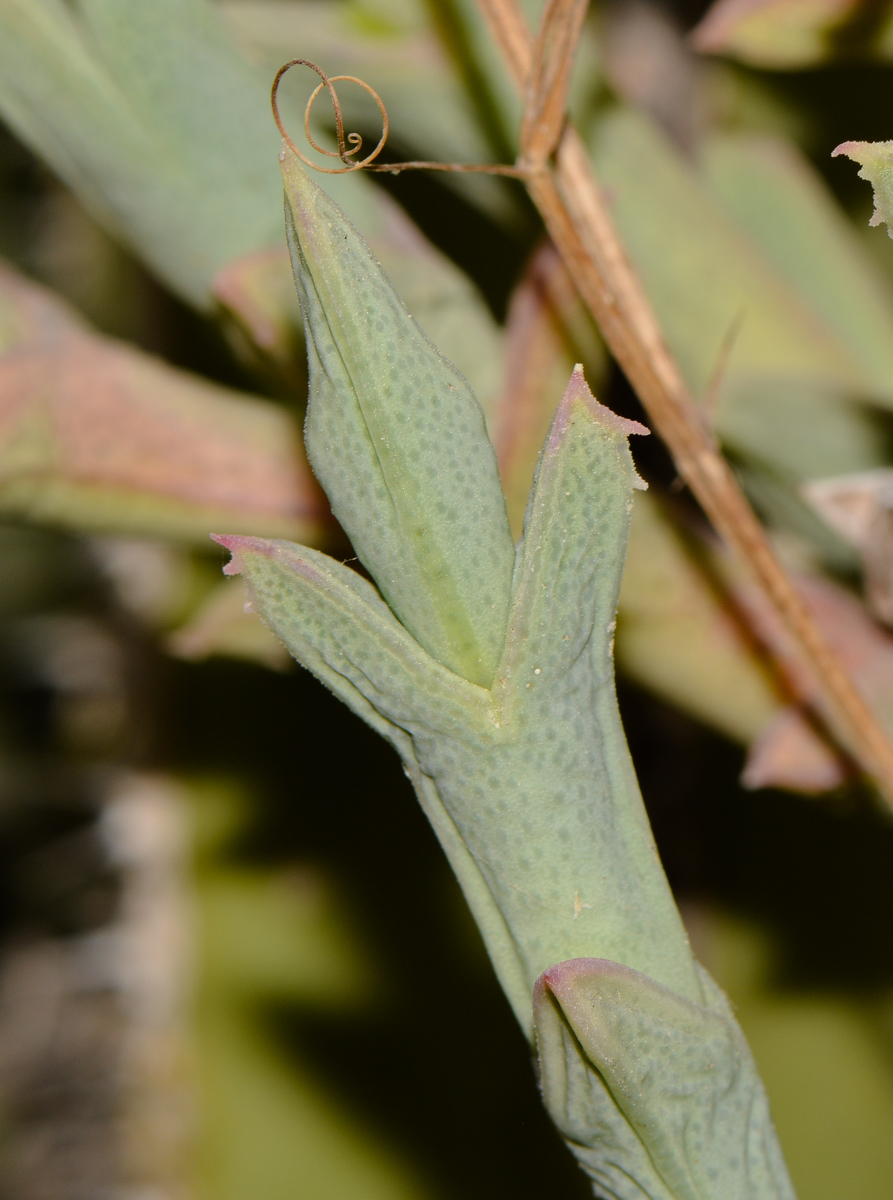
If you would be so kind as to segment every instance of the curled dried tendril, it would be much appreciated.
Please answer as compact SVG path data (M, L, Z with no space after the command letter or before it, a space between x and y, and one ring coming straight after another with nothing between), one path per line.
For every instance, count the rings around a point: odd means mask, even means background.
M381 99L369 85L354 76L342 75L330 77L318 66L309 60L295 59L282 66L276 74L272 88L271 99L274 117L279 131L291 149L305 164L322 173L339 174L360 170L370 165L379 155L387 140L389 128L387 112ZM306 66L313 70L321 80L312 93L305 108L304 127L306 137L313 149L326 156L340 159L345 165L338 167L324 167L308 159L291 139L282 122L278 107L278 89L283 76L294 66ZM332 83L340 81L356 83L372 96L379 108L382 118L382 134L376 147L363 160L349 161L362 149L362 136L354 132L345 135L340 102ZM327 150L316 143L310 131L310 119L312 107L317 97L323 89L327 90L331 99L335 116L338 147L337 151Z
M310 60L293 59L278 70L272 86L271 101L274 118L283 139L304 164L321 173L342 174L364 169L395 174L408 169L425 169L447 171L498 174L523 178L526 174L521 168L498 164L457 164L417 161L373 165L385 146L389 130L389 121L384 103L371 86L355 76L345 75L328 76L321 68ZM310 146L324 156L339 159L343 165L338 167L326 167L309 159L294 143L284 126L278 109L278 90L283 77L293 66L305 66L314 71L321 81L315 88L306 104L304 116L304 132ZM362 150L363 139L358 132L345 133L341 106L333 84L337 82L352 82L363 88L376 102L382 118L382 133L376 146L365 158L357 160L355 156ZM324 89L328 92L334 110L338 150L327 150L315 141L310 130L310 118L313 104Z

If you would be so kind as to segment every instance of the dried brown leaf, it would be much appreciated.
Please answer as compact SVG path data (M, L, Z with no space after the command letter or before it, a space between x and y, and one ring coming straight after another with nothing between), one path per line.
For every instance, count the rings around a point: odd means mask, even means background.
M893 637L874 620L856 596L826 578L801 572L794 576L796 587L810 614L883 728L893 732ZM813 672L803 661L775 611L752 584L730 577L730 588L750 625L782 671L791 694L799 702L821 713L823 701L821 688Z

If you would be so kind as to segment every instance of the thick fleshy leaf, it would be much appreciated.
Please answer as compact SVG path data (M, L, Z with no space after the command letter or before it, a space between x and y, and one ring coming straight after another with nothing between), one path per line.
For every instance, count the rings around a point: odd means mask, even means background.
M489 744L501 736L490 693L453 674L426 653L396 620L372 585L348 568L303 546L259 539L218 535L215 539L232 551L234 559L225 572L243 574L253 603L272 632L283 641L293 656L398 750L423 809L439 839L464 892L504 988L523 1027L529 1028L529 989L533 981L525 979L517 938L511 932L512 912L500 913L487 882L457 826L456 815L486 824L488 815L469 811L473 796L457 802L458 813L449 811L438 789L439 741L446 740L449 769L454 776L473 775ZM420 763L420 756L427 748L432 761Z
M622 1200L794 1200L794 1193L781 1156L764 1093L751 1053L723 994L702 971L706 1003L696 1004L629 968L599 958L559 963L542 974L535 991L536 1032L545 1104L601 1194Z
M211 384L123 344L94 334L60 300L6 268L0 268L0 511L79 530L139 533L205 542L210 529L224 521L232 527L322 539L331 525L326 504L303 460L298 431L288 413L273 404Z
M600 947L598 952L638 964L688 994L699 996L688 949L662 873L654 871L655 852L617 710L613 679L614 620L634 488L640 486L626 442L630 433L646 433L643 427L614 415L594 400L578 367L557 410L539 462L518 553L512 611L505 653L492 691L513 738L497 776L518 780L517 793L501 803L482 789L476 806L488 809L497 828L502 807L508 802L518 825L499 834L506 865L501 872L483 866L500 906L512 904L524 939L527 974L535 979L551 945ZM554 844L561 865L531 862L530 845ZM474 853L484 859L487 845L477 843L478 831L459 825Z
M361 233L409 312L437 348L466 377L489 420L502 383L506 355L503 331L470 278L434 246L391 198L367 179L337 179L334 189L329 179L326 186ZM369 204L364 196L361 224L354 221L353 212L358 207L354 189L362 182L375 204Z
M556 412L539 460L526 515L505 655L501 663L498 687L507 687L515 696L514 703L528 702L517 681L523 677L525 689L552 691L555 679L564 679L588 645L596 658L612 657L614 621L623 563L614 548L626 544L632 508L631 491L646 488L636 472L627 442L630 435L650 432L639 423L618 416L597 402L586 384L581 367L577 365Z
M310 360L310 396L305 433L309 458L337 517L395 613L426 649L445 665L477 683L491 682L504 636L512 568L512 542L494 454L479 405L463 376L436 350L409 315L365 243L331 199L308 178L295 155L282 150L290 247L304 314Z
M596 404L580 376L574 377L560 405L541 458L515 574L515 590L507 642L492 693L466 682L437 664L397 622L373 589L352 571L302 548L227 537L263 618L300 660L396 746L462 883L508 996L524 1028L530 1028L530 987L549 962L593 951L622 959L696 998L701 996L685 935L658 862L617 712L611 657L614 615L635 474L625 440L631 426Z
M797 710L782 708L785 701L761 651L744 625L742 616L709 565L709 547L692 545L675 527L660 502L647 495L636 499L620 596L616 642L617 665L624 674L734 740L753 745L746 772L748 786L781 786L804 791L823 791L837 786L846 775L841 759ZM494 418L495 439L513 527L519 531L536 461L531 453L535 441L540 445L552 415L555 376L566 369L569 346L593 341L588 324L580 320L579 304L553 248L547 243L535 255L512 297L507 326L508 375Z
M427 655L397 620L372 585L354 571L323 554L293 543L215 534L215 540L232 552L233 559L224 572L247 575L252 599L266 621L295 657L325 681L338 696L365 715L371 704L382 718L400 727L429 728L444 735L477 718L483 728L489 719L490 695L447 670Z

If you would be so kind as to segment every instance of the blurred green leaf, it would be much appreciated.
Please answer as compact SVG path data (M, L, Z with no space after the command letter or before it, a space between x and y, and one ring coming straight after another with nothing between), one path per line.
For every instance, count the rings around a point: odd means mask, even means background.
M709 138L699 158L705 176L728 210L769 257L801 299L833 329L867 375L872 400L893 406L893 294L867 249L821 177L791 142L776 138L726 134Z
M128 243L182 296L200 308L208 305L211 279L233 258L281 241L279 187L275 167L276 132L269 119L265 80L236 52L214 7L206 0L84 0L75 7L60 0L2 0L0 7L0 110L13 129L65 179L94 214Z
M617 632L617 662L621 672L737 741L748 743L764 729L782 705L779 692L766 663L762 662L717 579L712 580L656 500L647 494L636 498L625 572L621 590Z
M402 158L420 158L448 162L502 162L507 141L480 119L479 107L438 32L437 20L429 6L420 3L388 4L330 3L325 0L271 0L228 0L220 6L239 41L254 60L262 63L271 77L281 65L297 54L318 63L329 74L357 75L377 91L389 112L391 152ZM442 182L465 194L497 220L516 226L519 219L518 193L496 177L459 175L444 176ZM378 135L381 123L377 108L364 91L348 83L339 83L337 89L347 128L361 130L371 146ZM282 91L305 101L317 81L309 72L306 79L289 77ZM314 108L314 126L322 130L332 123L327 97L321 96ZM507 117L499 124L511 128Z
M528 498L539 455L559 399L576 362L582 361L586 377L597 392L608 371L606 350L552 242L544 242L532 257L511 296L505 334L505 373L497 404L489 423L500 471L513 537L520 538Z
M879 995L796 984L784 980L782 959L772 929L727 913L697 906L688 916L696 951L734 1005L764 1081L795 1186L803 1200L838 1200L845 1195L888 1200L893 1176L893 1142L888 1135L893 1121L893 1079L889 1059L889 1034L884 1032L882 1015L893 1003L889 989Z
M265 357L294 382L294 360L302 358L295 300L283 254L281 180L275 164L280 141L268 106L270 75L243 58L219 10L207 0L88 0L73 9L61 0L0 0L0 110L15 131L59 173L103 224L130 245L168 285L199 309L222 304ZM485 304L459 269L432 248L400 209L370 179L330 177L333 192L406 295L409 306L425 329L472 380L486 406L498 389L499 335ZM298 111L284 105L299 129Z
M893 16L889 3L865 4L858 0L717 0L692 33L693 45L702 52L728 55L754 67L783 70L801 69L839 58L863 57L888 59L893 57Z
M711 194L710 190L654 125L634 111L617 109L607 114L597 127L592 147L596 168L609 193L615 219L690 386L702 396L714 374L723 344L737 321L741 323L729 357L726 379L779 378L857 393L865 390L869 381L847 345L809 310L763 252Z
M210 530L221 525L296 534L319 541L331 525L326 505L304 462L297 427L283 408L181 372L129 346L92 333L60 300L6 268L0 268L0 512L72 529L163 536L206 543Z

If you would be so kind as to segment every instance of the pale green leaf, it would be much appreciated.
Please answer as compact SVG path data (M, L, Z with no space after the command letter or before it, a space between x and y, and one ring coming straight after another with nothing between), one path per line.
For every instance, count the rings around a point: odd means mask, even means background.
M796 486L812 477L875 466L887 454L882 425L859 401L878 392L879 368L865 360L814 304L806 304L794 286L658 130L640 115L619 109L606 117L595 132L594 156L599 175L611 194L615 220L689 386L705 401L704 417L750 475L776 489L783 503L767 510L783 526L821 532L797 496ZM849 464L830 469L831 461Z
M88 0L74 8L60 0L2 0L0 7L0 110L15 130L45 158L103 223L130 243L155 270L190 302L206 308L212 276L232 259L281 240L277 180L273 158L277 137L270 120L265 79L237 53L213 5L206 0Z
M659 865L617 711L612 668L613 623L635 475L625 440L631 425L596 405L580 377L575 377L561 402L541 459L515 572L514 598L505 651L491 692L469 684L437 664L399 625L372 587L348 569L303 548L239 538L218 539L232 548L264 619L296 656L397 748L466 892L506 991L524 1028L530 1028L530 987L544 968L556 960L594 952L627 961L693 998L701 997L687 940Z
M614 110L599 123L593 143L594 161L601 180L610 191L615 219L689 385L701 395L714 374L723 344L737 322L741 322L728 360L727 377L790 378L856 393L867 388L867 379L848 347L803 304L793 289L660 132L645 117L628 110Z
M794 1193L779 1150L764 1091L748 1047L725 997L702 970L706 1003L695 1004L636 971L603 959L583 959L559 964L545 972L535 994L536 1024L544 1097L553 1118L576 1148L583 1167L603 1194L621 1200L792 1200Z
M504 637L511 577L512 543L496 463L479 404L462 376L431 344L407 312L366 245L335 204L307 176L294 154L283 150L290 246L304 314L310 360L310 397L305 434L309 458L338 519L400 620L437 659L477 683L490 684Z

